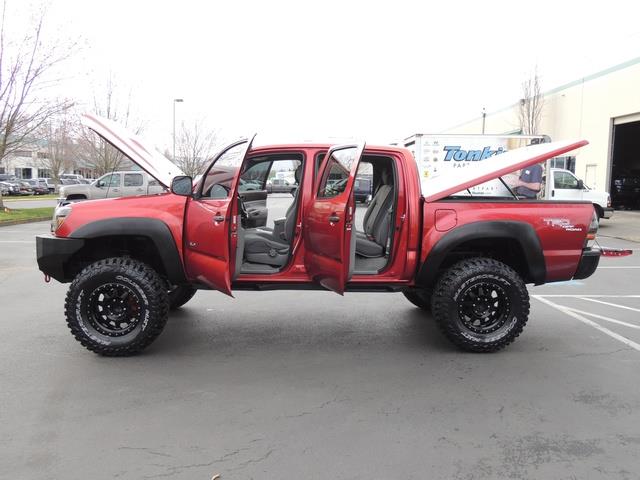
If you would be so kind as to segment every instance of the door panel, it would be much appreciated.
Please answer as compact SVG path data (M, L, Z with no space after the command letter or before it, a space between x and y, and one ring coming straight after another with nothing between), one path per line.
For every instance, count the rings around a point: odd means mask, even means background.
M358 165L364 149L364 144L336 146L330 149L321 168L322 173L313 203L305 219L305 265L312 278L326 288L342 295L345 289L346 282L350 279L352 268L351 254L353 234L354 201L352 191Z
M244 139L227 147L218 154L204 175L198 187L196 195L188 201L185 225L185 261L188 277L196 280L231 296L231 283L236 263L236 247L238 243L238 226L240 222L238 210L236 188L240 168L253 140Z

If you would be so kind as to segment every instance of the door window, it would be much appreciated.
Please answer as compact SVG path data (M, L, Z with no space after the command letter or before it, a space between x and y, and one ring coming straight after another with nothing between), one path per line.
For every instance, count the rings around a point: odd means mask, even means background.
M244 154L246 150L246 143L243 143L228 150L218 159L208 172L204 181L202 192L203 198L218 199L226 198L230 196L234 178L240 168L244 158Z
M252 164L243 172L240 178L240 184L238 188L239 192L242 192L258 190L263 190L271 162L269 161L264 161Z
M120 174L108 174L110 175L106 175L99 180L98 180L97 184L98 186L107 187L119 187L120 185Z
M357 160L357 147L352 147L334 151L329 159L322 179L319 186L318 194L318 198L332 198L340 194L345 191L353 163Z
M578 189L578 180L574 176L567 172L554 172L554 188L559 189Z
M136 173L131 174L127 173L125 174L124 175L124 187L138 187L143 185L143 178L142 174Z

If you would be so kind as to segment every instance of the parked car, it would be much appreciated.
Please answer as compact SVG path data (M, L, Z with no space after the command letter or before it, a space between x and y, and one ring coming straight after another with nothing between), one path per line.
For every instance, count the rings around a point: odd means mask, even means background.
M217 154L197 186L172 162L112 121L86 114L83 123L171 190L169 194L69 204L56 209L53 234L36 237L39 270L60 282L71 282L65 301L66 322L75 338L86 348L102 355L127 356L140 352L156 339L167 323L169 308L177 308L189 301L198 289L217 290L231 296L232 290L325 289L341 294L348 291L401 292L416 306L429 311L445 336L462 350L490 353L504 348L519 336L528 320L530 304L526 285L589 278L596 270L601 254L630 254L594 246L599 221L591 202L523 201L456 195L475 186L588 144L584 141L567 141L534 145L501 154L501 160L440 176L437 183L424 183L410 150L391 146L291 144L252 147L252 140L236 141ZM270 229L246 227L247 210L239 190L239 176L268 171L263 164L286 156L299 158L301 183L285 216ZM375 196L364 217L363 232L354 229L353 184L360 161L372 165ZM316 177L314 160L322 155L326 156ZM253 200L266 199L266 192L250 192ZM328 186L329 174L344 179ZM236 164L231 170L226 163L231 157Z
M2 195L19 195L19 190L20 190L18 185L14 183L1 181L3 182L0 182L0 188L2 192Z
M30 179L25 181L25 183L28 183L33 191L35 195L42 195L49 194L49 189L46 183L40 182L39 180L35 179Z
M49 193L54 193L56 189L56 185L54 184L52 179L48 178L38 178L37 180L48 188Z
M266 183L266 187L267 193L290 193L296 189L297 185L285 179L274 178Z
M59 178L61 179L59 180L76 180L79 182L77 183L82 183L82 180L85 180L83 176L79 174L61 174Z
M33 195L35 194L34 190L30 184L26 181L20 181L19 184L19 191L20 195L28 196Z
M164 188L144 171L119 171L106 174L89 184L80 183L71 185L67 184L60 187L59 192L59 203L82 200L121 197L161 193L165 191ZM78 182L78 179L65 179L66 182Z

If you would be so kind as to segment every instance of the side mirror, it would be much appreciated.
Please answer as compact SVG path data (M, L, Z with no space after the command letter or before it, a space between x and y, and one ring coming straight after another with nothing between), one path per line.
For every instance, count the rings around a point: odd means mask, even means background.
M583 190L584 188L584 184L583 180L579 179L577 181L577 189Z
M191 196L193 189L193 182L192 177L188 176L178 176L173 178L171 185L171 192L177 195L184 196Z
M99 188L103 188L105 185L105 183L101 180L100 180L96 182L96 187Z

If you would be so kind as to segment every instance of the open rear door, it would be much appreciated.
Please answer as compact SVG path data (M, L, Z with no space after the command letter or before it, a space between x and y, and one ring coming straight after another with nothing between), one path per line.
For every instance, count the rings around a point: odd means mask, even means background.
M188 201L185 224L185 260L188 276L231 296L231 284L236 268L240 268L236 254L237 248L242 254L242 227L238 205L237 184L241 166L253 143L253 139L245 139L234 143L224 149L216 156L198 184L194 197Z
M327 154L320 170L320 178L313 202L305 218L304 238L306 251L305 258L305 265L312 279L326 288L342 295L345 290L346 282L350 279L353 266L353 256L355 252L355 235L353 231L353 222L355 207L352 192L358 165L366 144L362 143L357 145L341 145L332 147Z

